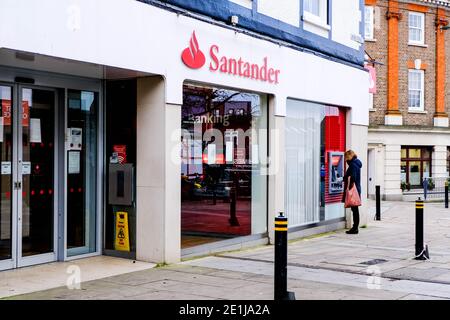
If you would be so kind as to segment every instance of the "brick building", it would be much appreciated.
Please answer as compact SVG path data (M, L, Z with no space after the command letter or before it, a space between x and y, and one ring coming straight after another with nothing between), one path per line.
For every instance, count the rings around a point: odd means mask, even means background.
M365 35L366 55L369 65L376 69L376 92L371 94L370 119L368 138L368 196L375 195L375 185L380 185L383 198L389 200L401 200L409 189L420 188L425 178L443 177L449 175L450 134L448 115L450 100L448 95L450 52L450 35L447 29L450 13L450 1L419 0L413 1L383 0L365 0Z

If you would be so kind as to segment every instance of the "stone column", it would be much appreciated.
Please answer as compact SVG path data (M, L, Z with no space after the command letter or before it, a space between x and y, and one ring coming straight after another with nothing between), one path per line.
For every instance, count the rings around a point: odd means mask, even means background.
M387 144L385 147L385 175L384 179L385 183L384 190L385 188L385 200L402 200L401 181L401 145L393 145Z
M146 77L137 80L137 177L136 181L137 193L137 227L136 244L137 250L136 254L138 260L159 263L173 263L180 261L180 200L180 173L181 175L179 145L180 141L181 111L181 105L170 105L165 103L165 84L162 77Z
M274 219L280 211L286 214L285 209L285 118L284 116L273 116L275 109L275 103L284 104L282 108L285 109L286 99L284 98L279 98L275 101L274 96L269 96L269 126L270 130L269 137L269 157L270 165L268 173L269 174L268 189L268 228L269 240L271 244L274 244Z
M387 109L385 117L385 125L402 125L402 116L399 110L399 90L398 86L399 60L398 53L399 49L398 28L398 22L401 18L401 14L399 11L399 5L397 0L389 0L389 5L386 17L388 20L388 76L387 78L388 86Z
M437 145L439 146L434 146L434 150L432 156L432 176L435 177L446 177L447 175L447 146L445 145Z

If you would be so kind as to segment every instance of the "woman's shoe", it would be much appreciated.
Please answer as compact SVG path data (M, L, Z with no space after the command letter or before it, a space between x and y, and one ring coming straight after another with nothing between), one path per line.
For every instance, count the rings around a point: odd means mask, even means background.
M346 234L358 234L359 233L358 229L352 229L354 228L351 229L347 231L346 230Z

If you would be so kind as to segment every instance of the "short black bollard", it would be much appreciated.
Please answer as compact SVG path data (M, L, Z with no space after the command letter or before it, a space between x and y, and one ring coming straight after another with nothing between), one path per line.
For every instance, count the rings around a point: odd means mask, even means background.
M447 179L445 182L445 208L448 208L448 194L449 190L448 181Z
M379 221L381 220L381 206L380 191L380 187L378 184L376 187L376 220Z
M275 218L275 247L274 280L274 297L275 300L295 300L295 293L287 291L287 243L288 219L280 212L279 216Z
M416 207L416 233L415 256L415 260L429 260L428 247L424 247L424 202L419 198L415 201Z

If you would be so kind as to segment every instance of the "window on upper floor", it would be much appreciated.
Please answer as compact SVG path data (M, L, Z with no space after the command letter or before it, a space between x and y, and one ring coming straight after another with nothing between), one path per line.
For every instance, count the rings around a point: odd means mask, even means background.
M303 0L303 16L305 20L309 22L316 23L324 25L327 25L328 15L328 0Z
M410 69L408 75L408 105L409 111L424 111L424 71L422 70Z
M374 38L374 7L372 6L366 6L365 9L365 14L364 18L365 22L365 39L368 40L373 40Z
M412 12L411 13L410 11L408 20L409 24L409 44L424 44L424 23L425 17L424 13Z

